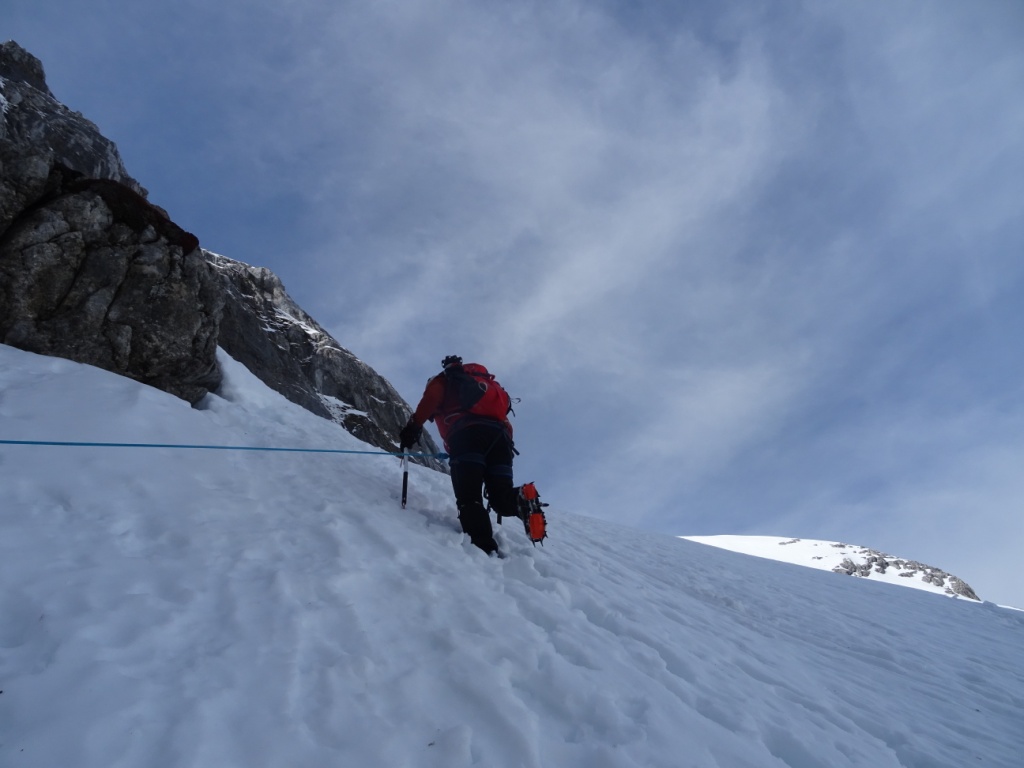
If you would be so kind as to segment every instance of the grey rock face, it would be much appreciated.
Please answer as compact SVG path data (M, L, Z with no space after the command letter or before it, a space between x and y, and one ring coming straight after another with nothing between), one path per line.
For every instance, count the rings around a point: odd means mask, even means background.
M340 345L291 300L273 273L202 251L195 237L176 226L163 210L148 203L144 189L127 174L116 147L90 121L56 101L46 84L42 64L12 41L0 47L0 342L101 367L163 389L194 403L219 386L221 375L215 359L218 344L269 386L314 413L335 421L363 440L384 450L396 450L398 433L412 410L386 381ZM444 471L439 460L421 462ZM426 437L425 453L438 450Z
M92 123L58 103L47 88L41 63L11 41L0 46L0 179L0 341L27 350L95 365L152 385L195 403L221 381L216 361L217 326L222 299L210 265L201 256L196 238L180 229L145 199L145 190L126 173L116 148Z
M397 434L410 417L411 409L386 380L344 348L290 298L279 278L270 270L245 264L207 251L202 251L220 276L225 303L220 329L220 346L270 387L313 413L337 422L362 440L387 451L397 451ZM439 450L428 435L424 435L423 452L434 453ZM419 462L445 472L445 466L433 458Z
M194 403L219 384L220 374L216 362L217 321L223 300L209 266L199 255L196 239L175 226L133 191L115 181L78 179L60 184L56 193L35 203L0 236L0 340L18 348L95 365L157 387Z
M14 42L8 41L0 45L0 106L4 119L0 125L0 138L50 165L60 164L87 177L119 181L144 197L148 194L127 172L114 143L103 136L95 125L79 113L72 111L55 99L47 86L41 62Z

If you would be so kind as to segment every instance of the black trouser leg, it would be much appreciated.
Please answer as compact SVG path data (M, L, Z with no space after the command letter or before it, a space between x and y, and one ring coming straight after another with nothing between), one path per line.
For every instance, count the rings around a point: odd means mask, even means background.
M484 474L484 484L490 504L500 517L518 517L517 493L513 485L512 475L502 472L492 473L489 466Z
M502 429L485 425L472 425L460 430L449 438L452 482L463 530L469 535L474 544L489 553L497 550L490 519L482 500L482 487L486 485L491 504L503 516L516 516L515 492L513 486L511 445Z
M492 440L487 453L483 481L491 505L501 517L516 517L518 510L517 495L513 485L513 452L511 443L503 431L496 440Z
M469 535L474 545L490 554L498 548L494 540L490 518L483 504L481 491L484 473L484 465L466 461L453 461L451 469L452 482L459 514L459 518L463 531Z

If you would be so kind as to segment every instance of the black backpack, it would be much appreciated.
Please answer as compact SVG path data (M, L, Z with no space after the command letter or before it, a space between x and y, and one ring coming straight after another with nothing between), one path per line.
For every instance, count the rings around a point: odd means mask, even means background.
M511 410L511 399L505 390L487 370L484 366L474 363L449 366L444 372L449 392L454 392L461 412L492 418L502 422Z

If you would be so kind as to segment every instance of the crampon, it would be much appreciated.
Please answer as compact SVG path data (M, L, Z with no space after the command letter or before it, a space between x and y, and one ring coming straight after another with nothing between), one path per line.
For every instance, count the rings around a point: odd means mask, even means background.
M549 505L540 501L539 493L534 484L530 482L514 489L516 504L516 515L523 523L526 534L531 541L535 545L547 538L546 527L546 519L543 509ZM497 512L497 524L502 525L503 516L489 503L487 511L493 510Z
M542 541L547 537L546 528L546 520L543 508L549 505L542 502L534 483L530 482L517 489L517 495L518 515L523 522L526 534L534 545Z

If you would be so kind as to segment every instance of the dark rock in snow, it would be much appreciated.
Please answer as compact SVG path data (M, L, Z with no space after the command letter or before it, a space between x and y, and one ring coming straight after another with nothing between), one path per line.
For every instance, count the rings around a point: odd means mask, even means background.
M864 577L870 577L872 573L885 574L890 567L900 571L899 576L906 578L920 578L923 582L943 589L947 594L959 596L974 600L981 600L971 587L964 581L938 568L923 564L917 561L901 559L875 550L843 544L835 544L831 546L857 550L856 554L863 556L865 561L859 564L848 557L844 558L841 563L833 568L833 572Z

